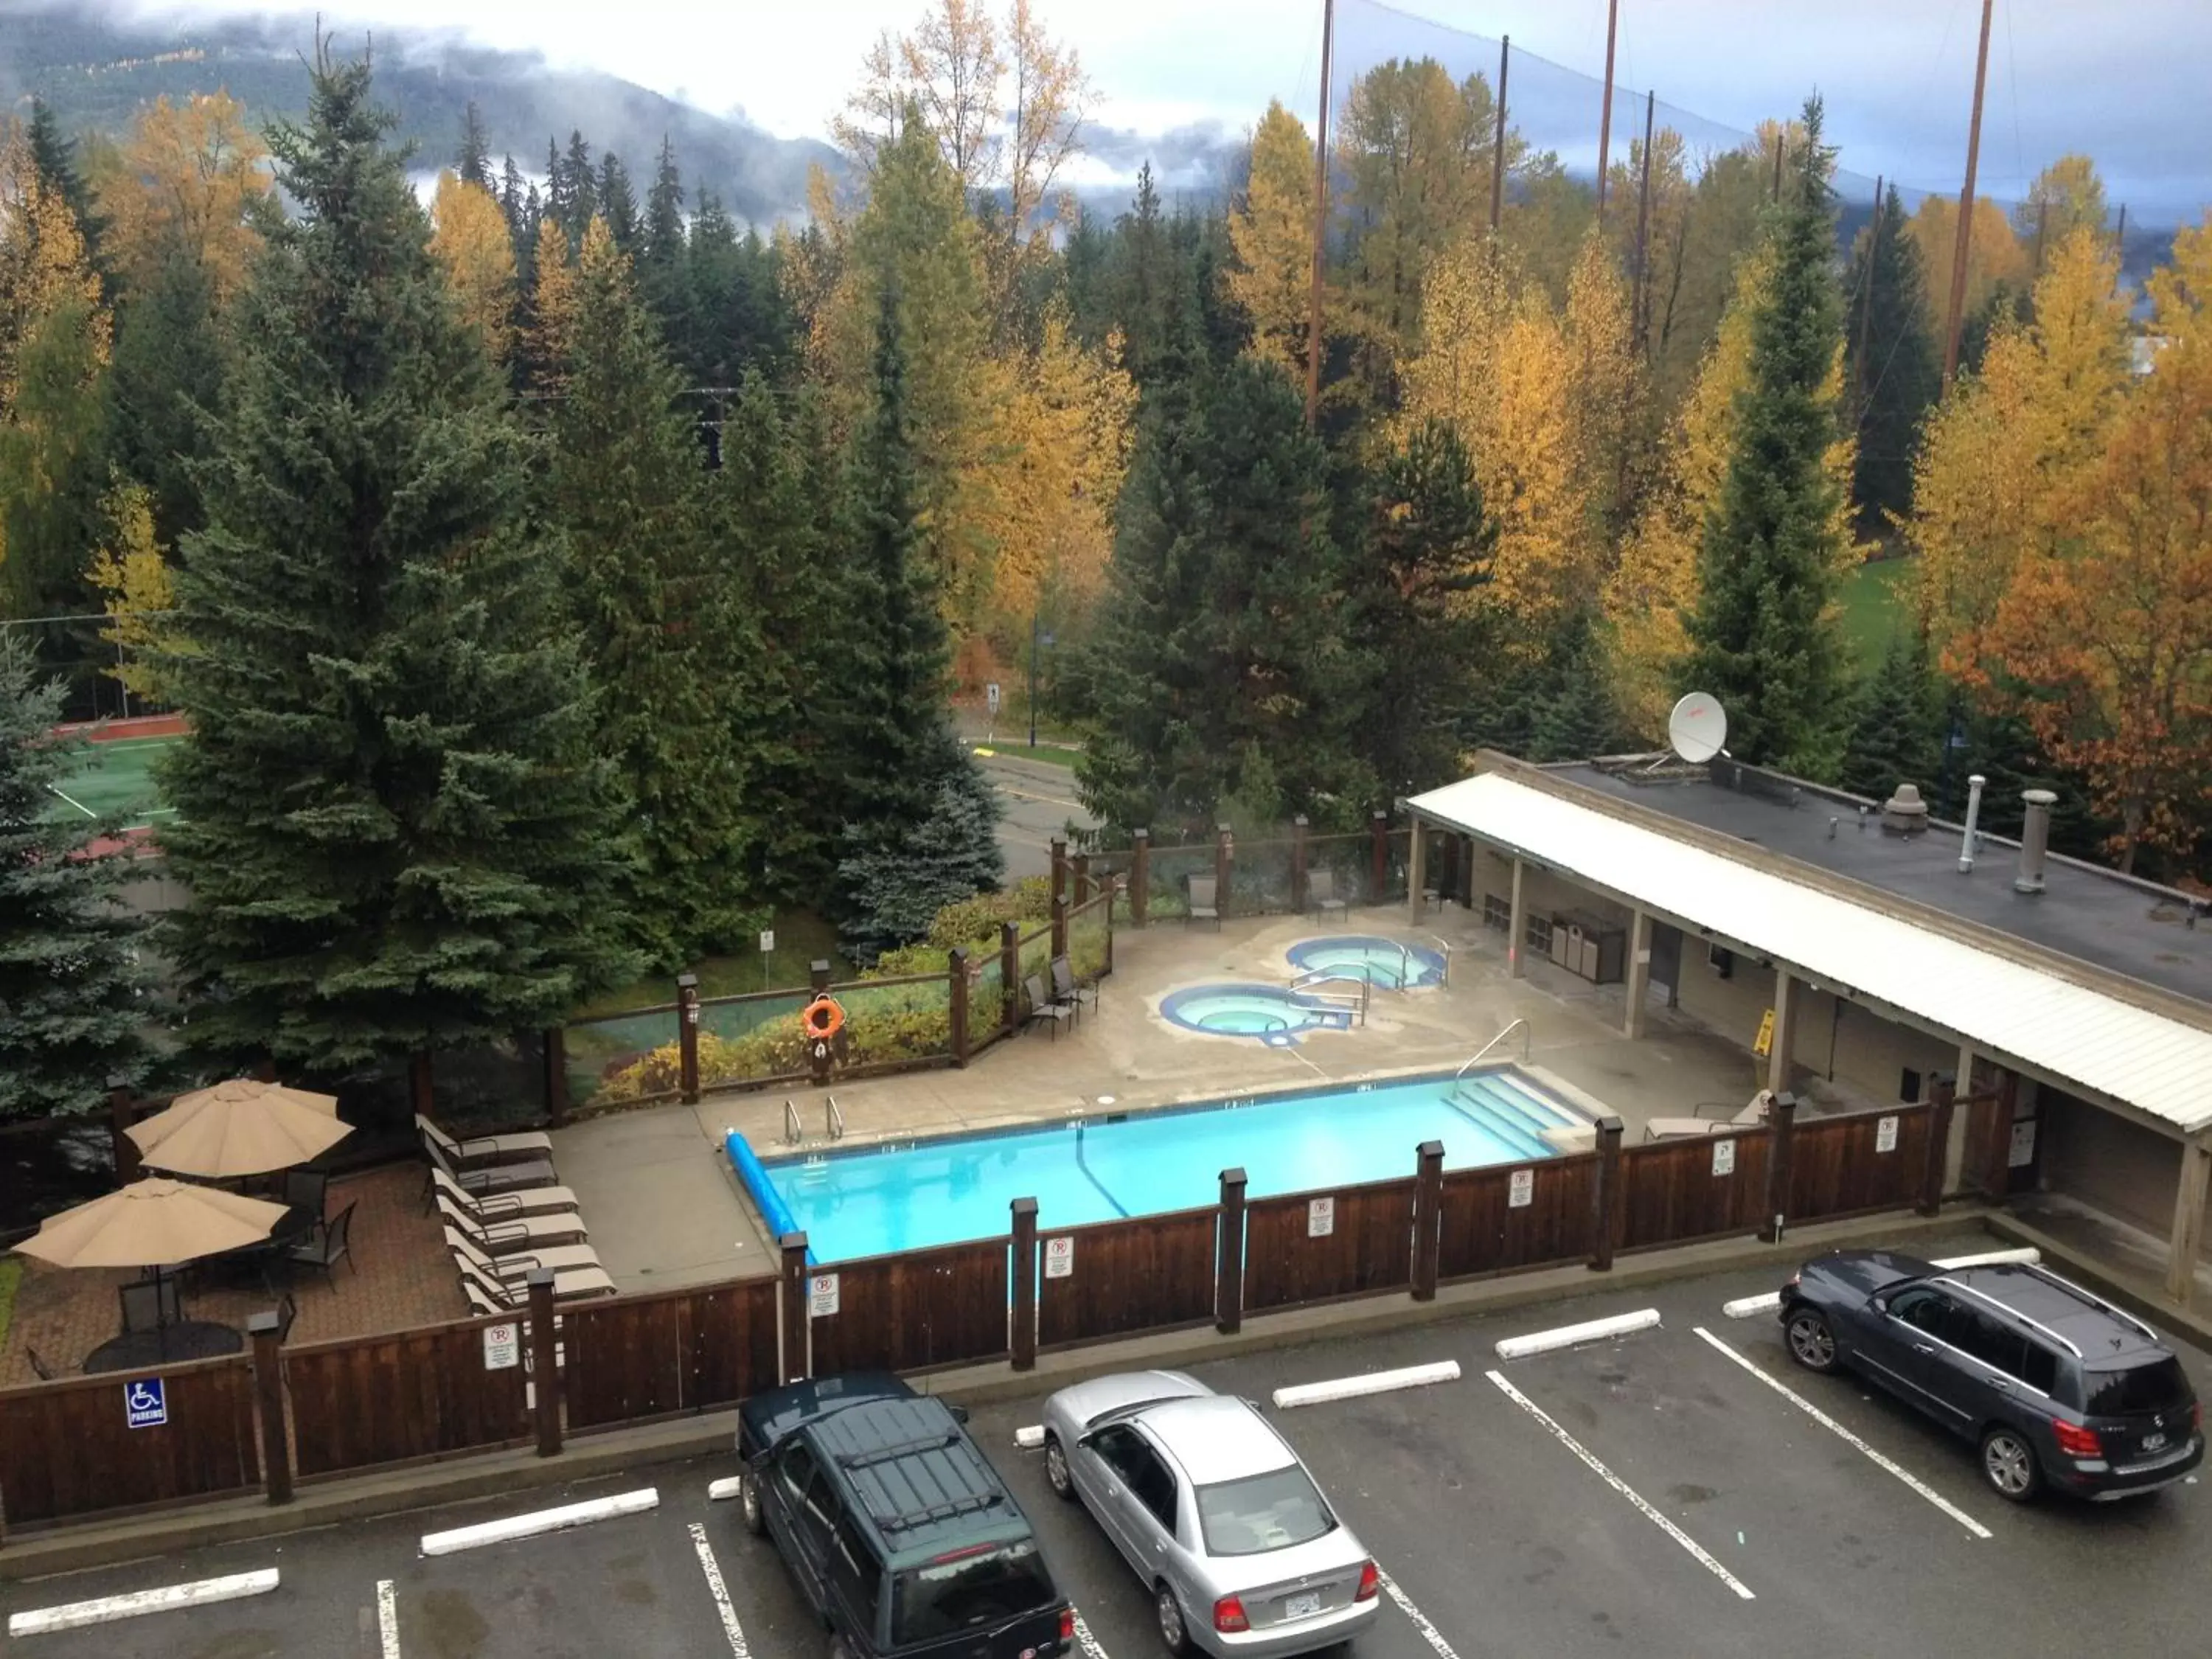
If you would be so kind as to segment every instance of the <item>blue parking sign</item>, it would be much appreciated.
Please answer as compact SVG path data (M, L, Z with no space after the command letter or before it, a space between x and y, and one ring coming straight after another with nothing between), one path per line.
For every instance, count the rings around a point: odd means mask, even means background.
M167 1419L163 1379L154 1377L132 1381L125 1385L127 1425L131 1428L165 1425Z

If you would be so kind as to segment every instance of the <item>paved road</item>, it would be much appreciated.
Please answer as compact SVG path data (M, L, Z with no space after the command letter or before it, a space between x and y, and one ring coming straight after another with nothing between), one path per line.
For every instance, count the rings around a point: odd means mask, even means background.
M2201 1651L2212 1495L2195 1485L2126 1504L2007 1506L1981 1486L1971 1448L1845 1379L1811 1377L1790 1367L1771 1321L1723 1318L1721 1302L1773 1284L1766 1272L1709 1276L1638 1297L1607 1297L1437 1325L1381 1339L1322 1342L1196 1367L1212 1386L1262 1400L1279 1385L1450 1358L1463 1370L1457 1383L1275 1414L1392 1581L1394 1599L1358 1646L1359 1659L1470 1659L1490 1654L1826 1659L1840 1652L2001 1656L2094 1653L2105 1659ZM405 1654L410 1659L617 1659L729 1654L817 1659L823 1647L769 1548L743 1534L732 1507L705 1497L726 1459L649 1467L565 1497L655 1485L661 1508L561 1536L425 1560L416 1553L419 1533L562 1501L540 1493L5 1589L8 1611L276 1565L283 1587L257 1600L21 1641L10 1651L69 1659L257 1659L257 1656ZM1092 1638L1084 1659L1159 1659L1147 1595L1082 1510L1051 1498L1036 1455L1013 1450L1013 1431L1040 1416L1033 1397L976 1410L972 1426L1033 1517ZM1511 1362L1494 1358L1497 1338L1638 1305L1657 1305L1663 1325L1604 1346ZM2200 1389L2212 1383L2212 1355L2182 1347ZM392 1646L384 1645L378 1586L391 1584Z
M1088 827L1092 821L1076 795L1073 776L1070 769L1020 758L1018 747L996 750L979 761L998 790L1004 811L999 837L1006 854L1008 881L1050 872L1049 844L1054 837L1063 835L1071 822L1079 827Z

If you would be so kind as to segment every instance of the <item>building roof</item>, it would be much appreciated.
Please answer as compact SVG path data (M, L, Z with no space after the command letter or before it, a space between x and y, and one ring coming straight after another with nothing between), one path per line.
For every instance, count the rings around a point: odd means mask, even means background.
M1996 950L1884 904L1881 894L1745 846L1739 854L1717 837L1680 831L1661 817L1596 800L1586 805L1570 798L1575 785L1552 775L1488 772L1413 799L1408 805L1425 819L1463 831L1726 942L1792 967L1814 983L1842 990L2013 1065L2193 1133L2212 1125L2212 1030L2130 999L2124 986L2100 990L2056 959L2039 966L2033 950Z
M1982 834L1971 873L1958 871L1964 832L1957 826L1933 823L1923 833L1905 837L1881 832L1878 809L1862 815L1860 799L1761 769L1716 761L1711 769L1588 763L1547 769L1547 774L1652 812L1722 833L2109 971L2124 975L2212 1007L2212 925L2190 926L2195 904L2184 894L2056 855L2047 861L2044 892L2023 896L2012 886L2019 860L2016 842ZM1985 801L1983 820L2018 823L2021 808L2018 799Z

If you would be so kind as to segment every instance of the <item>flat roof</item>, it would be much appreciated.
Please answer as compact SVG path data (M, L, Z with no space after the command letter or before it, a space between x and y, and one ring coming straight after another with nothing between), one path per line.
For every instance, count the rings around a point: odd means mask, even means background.
M2212 921L2189 926L2192 902L2182 894L2063 858L2048 860L2045 892L2030 895L2014 890L2018 844L1980 834L1972 873L1958 871L1964 831L1939 823L1911 837L1882 833L1878 807L1862 815L1858 799L1757 769L1727 765L1650 772L1648 763L1583 763L1544 769L1551 775L1650 811L1741 839L1852 880L2212 1006Z

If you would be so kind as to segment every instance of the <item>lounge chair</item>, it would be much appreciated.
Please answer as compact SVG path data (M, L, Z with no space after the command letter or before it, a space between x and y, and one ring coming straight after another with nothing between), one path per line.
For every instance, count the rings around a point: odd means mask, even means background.
M1041 976L1032 975L1023 980L1023 988L1030 1005L1028 1021L1033 1023L1042 1019L1051 1023L1054 1042L1060 1024L1075 1018L1076 1011L1073 1006L1048 996Z
M448 1247L456 1259L489 1276L520 1285L531 1269L542 1267L559 1272L566 1269L598 1268L602 1265L594 1249L586 1243L532 1249L526 1252L494 1257L449 1225L443 1229Z
M463 1169L485 1165L542 1159L550 1162L551 1146L550 1136L543 1132L522 1132L457 1140L419 1113L414 1118L425 1141L437 1146L452 1164Z
M1739 1129L1764 1126L1772 1098L1771 1091L1761 1089L1744 1108L1727 1120L1701 1117L1656 1117L1647 1121L1644 1139L1648 1141L1677 1138L1691 1138L1730 1133Z
M488 1222L440 1194L434 1202L446 1223L470 1239L481 1250L495 1257L536 1247L587 1242L588 1233L580 1215L572 1211L543 1215L519 1216Z
M1325 916L1333 915L1342 917L1347 911L1347 901L1337 894L1334 871L1324 868L1310 872L1308 878L1307 908Z
M310 1233L285 1249L285 1264L303 1264L320 1268L334 1283L334 1267L342 1259L354 1271L358 1272L349 1255L349 1224L356 1206L349 1203L334 1218L317 1222Z
M1218 884L1216 878L1192 876L1186 878L1188 902L1186 926L1202 920L1211 921L1218 931L1221 919L1218 901Z
M489 1195L518 1192L526 1189L568 1190L555 1188L555 1171L549 1159L464 1169L449 1158L437 1141L426 1135L422 1141L434 1176L441 1172L453 1183L479 1200Z
M1049 966L1054 1001L1080 1008L1086 994L1093 1007L1097 1007L1100 988L1096 981L1087 987L1081 984L1073 975L1071 960L1065 955L1053 957Z
M434 1163L429 1177L432 1195L443 1197L483 1224L526 1216L552 1215L576 1212L580 1206L572 1190L564 1186L549 1186L495 1193L474 1192L465 1187L443 1168Z
M483 1273L459 1257L455 1258L465 1294L475 1315L502 1314L527 1309L529 1298L526 1285L520 1279L509 1284ZM570 1300L613 1294L617 1287L602 1268L586 1267L556 1272L554 1291L556 1300Z

